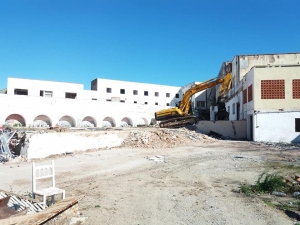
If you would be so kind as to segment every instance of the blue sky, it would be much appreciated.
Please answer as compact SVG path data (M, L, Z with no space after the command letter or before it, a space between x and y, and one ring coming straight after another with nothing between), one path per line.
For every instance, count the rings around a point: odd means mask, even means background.
M195 81L204 81L217 75L223 61L231 60L237 54L248 54L300 52L300 0L244 0L141 0L68 0L0 0L0 89L7 87L7 77L12 77L80 83L84 84L86 89L90 89L90 82L95 78L102 78L180 86Z

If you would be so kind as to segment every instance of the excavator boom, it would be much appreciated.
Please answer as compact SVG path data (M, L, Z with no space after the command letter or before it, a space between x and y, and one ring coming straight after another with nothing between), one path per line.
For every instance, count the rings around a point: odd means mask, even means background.
M186 91L178 108L171 108L155 112L155 120L160 121L160 127L172 128L176 128L194 124L196 121L196 117L188 114L190 107L190 98L195 94L199 92L207 89L216 85L221 84L219 97L224 94L228 92L231 86L232 76L230 72L222 78L217 78L211 79L207 81L196 85L192 87L187 91Z

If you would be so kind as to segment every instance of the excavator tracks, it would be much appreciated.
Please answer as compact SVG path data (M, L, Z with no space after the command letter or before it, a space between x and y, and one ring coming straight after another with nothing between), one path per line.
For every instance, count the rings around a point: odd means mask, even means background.
M195 124L197 122L196 117L192 116L187 116L189 117L178 117L166 120L163 121L159 123L159 127L162 128L177 128L184 127L186 126Z

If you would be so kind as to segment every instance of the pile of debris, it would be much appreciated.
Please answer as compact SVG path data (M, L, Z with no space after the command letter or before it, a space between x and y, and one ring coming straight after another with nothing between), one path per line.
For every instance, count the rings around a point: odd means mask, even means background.
M27 147L28 142L29 142L27 134L28 134L28 131L18 130L19 129L14 129L7 127L0 127L0 163L6 162L17 157L22 155L26 155Z
M199 133L196 129L192 130L185 128L179 129L168 129L146 130L140 131L138 130L132 131L128 136L122 143L121 147L128 147L135 148L139 147L146 148L155 148L159 147L162 148L169 148L188 144L192 142L213 143L217 141L217 140L206 135Z

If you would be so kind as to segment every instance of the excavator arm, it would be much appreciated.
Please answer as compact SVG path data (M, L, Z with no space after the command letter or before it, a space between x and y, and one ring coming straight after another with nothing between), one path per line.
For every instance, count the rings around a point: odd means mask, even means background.
M190 98L195 94L203 90L210 88L219 84L222 84L220 90L220 95L225 95L223 94L227 93L231 86L232 75L230 73L225 76L221 78L214 78L202 83L196 85L191 88L185 93L183 97L180 105L179 108L184 114L188 114L190 107Z
M207 89L216 85L221 84L219 97L224 94L228 92L231 86L232 76L230 72L228 74L221 78L217 78L211 79L207 81L196 85L192 87L187 91L186 91L178 108L171 108L159 111L155 113L155 119L158 121L163 121L160 123L160 127L167 127L172 128L181 127L192 124L196 123L196 118L193 116L188 114L190 107L190 97L199 92Z

